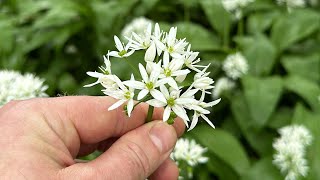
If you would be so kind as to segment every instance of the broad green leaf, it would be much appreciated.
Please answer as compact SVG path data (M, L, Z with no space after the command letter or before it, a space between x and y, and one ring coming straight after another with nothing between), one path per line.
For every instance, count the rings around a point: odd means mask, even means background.
M231 14L224 9L222 5L220 0L200 0L200 3L205 13L212 28L216 30L224 40L224 46L226 46L229 40L230 32L232 21Z
M0 27L1 31L0 36L0 58L2 53L6 53L10 52L13 48L14 40L14 31L13 33L14 28L11 21L10 20L6 20L1 18L0 21Z
M209 160L206 164L206 167L207 165L209 171L213 173L219 177L219 180L226 180L235 179L239 179L239 176L235 170L233 169L221 159L216 156L216 155L212 153L207 153Z
M231 107L232 113L246 139L254 150L259 154L262 155L269 155L273 152L272 146L272 142L275 135L264 129L257 131L257 129L254 125L253 121L250 115L248 106L246 102L242 93L238 93L233 99L231 103Z
M311 107L314 111L320 112L320 104L318 98L320 94L320 86L316 83L312 81L299 76L291 75L293 76L290 76L285 79L285 86L288 90L293 92L297 94L303 98Z
M241 179L242 180L258 180L256 179L263 180L283 180L284 176L281 175L280 170L276 168L276 166L272 164L272 157L264 157L264 158L255 163L249 170Z
M213 153L231 167L240 175L244 173L248 170L249 166L249 160L247 155L245 151L242 146L236 138L226 131L219 129L213 129L206 125L204 126L198 126L197 128L190 132L197 140L199 142L203 145L208 148L209 151Z
M320 176L320 170L319 172L320 166L320 158L316 158L317 155L320 154L320 116L319 112L318 114L313 113L306 109L303 105L299 104L295 107L295 111L293 119L293 123L296 124L301 124L305 126L305 127L309 129L313 137L313 139L311 144L312 145L307 147L307 155L308 165L310 168L308 172L307 180L311 180L318 179Z
M219 48L219 44L220 44L218 37L216 36L211 32L207 30L203 27L197 24L185 22L181 22L173 25L177 27L178 31L177 32L177 37L180 38L186 38L186 41L190 43L193 50L200 51L206 51L215 50Z
M249 73L253 75L268 75L271 71L275 63L276 57L276 49L273 45L269 40L268 38L261 34L257 34L256 36L250 37L237 38L235 39L236 41L240 46L244 54L248 61L249 67Z
M247 76L242 79L242 83L244 87L244 93L250 112L250 114L253 120L254 125L257 129L264 127L266 123L269 119L276 107L279 100L281 96L282 90L282 79L278 77L259 78L250 76Z
M159 1L160 0L141 0L139 6L137 6L134 10L134 14L138 16L142 16L148 13Z
M320 82L320 54L314 54L316 55L308 56L287 56L283 57L281 61L285 68L287 72L291 75L296 75L312 80L316 82Z
M258 12L249 16L248 21L247 27L249 32L250 33L252 34L261 33L269 29L273 22L276 17L279 16L279 12L277 11L268 11L266 12Z
M281 51L287 48L293 44L307 37L314 32L319 29L320 17L319 13L315 12L310 9L296 9L290 13L280 16L280 17L275 23L272 28L271 35L272 42L278 47L280 51Z

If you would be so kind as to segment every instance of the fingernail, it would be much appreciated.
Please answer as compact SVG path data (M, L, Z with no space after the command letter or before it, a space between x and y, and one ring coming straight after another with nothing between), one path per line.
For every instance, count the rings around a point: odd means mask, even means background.
M168 124L161 121L161 122L156 123L151 129L149 133L149 135L152 141L158 149L160 153L164 153L172 149L176 141L177 137L177 136L174 129L169 125Z

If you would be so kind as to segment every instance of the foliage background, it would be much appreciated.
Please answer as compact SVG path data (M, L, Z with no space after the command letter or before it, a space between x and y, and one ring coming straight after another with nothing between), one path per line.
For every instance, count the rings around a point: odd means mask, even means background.
M247 59L250 66L249 74L237 82L237 88L222 95L222 102L214 108L210 116L217 128L213 130L204 123L185 135L188 137L195 138L199 143L207 147L210 160L207 164L199 166L195 171L195 179L257 179L266 180L283 179L283 177L272 163L272 140L278 136L277 129L291 123L302 124L310 129L314 137L313 143L308 149L308 161L310 168L307 179L320 179L320 101L318 97L320 93L320 6L293 9L289 14L285 7L280 7L272 0L257 0L244 9L244 19L238 22L224 10L219 0L90 0L0 0L0 69L12 69L24 72L32 72L45 79L49 87L47 92L50 96L65 95L102 95L100 87L90 88L82 88L86 84L90 83L94 80L87 76L85 72L95 70L103 63L102 56L110 49L114 49L113 35L119 35L123 27L135 17L144 16L160 24L163 29L167 29L171 26L178 26L178 37L186 37L195 51L200 51L200 56L206 64L211 63L212 78L216 80L223 75L221 64L226 56L232 52L241 51ZM124 77L128 76L125 65L120 62L115 62L114 71ZM138 54L131 58L141 60L142 56Z

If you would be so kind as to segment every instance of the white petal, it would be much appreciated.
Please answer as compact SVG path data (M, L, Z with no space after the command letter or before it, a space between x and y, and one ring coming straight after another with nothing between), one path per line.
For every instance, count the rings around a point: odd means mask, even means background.
M186 75L190 73L190 70L186 69L182 70L174 71L172 74L172 76L181 76Z
M123 46L120 40L117 36L114 36L114 42L115 40L116 47L119 51L119 52L123 50L124 50Z
M146 96L149 92L148 90L144 89L142 89L139 93L137 99L140 100Z
M125 100L120 100L118 101L108 108L109 112L111 110L113 110L117 108L123 104L123 103L127 101Z
M166 103L164 103L156 99L150 99L152 100L148 100L146 103L152 106L157 107L162 107L166 106Z
M156 89L152 89L150 92L151 95L156 99L163 102L164 103L168 102L167 101L165 97L160 91Z
M143 82L148 82L148 75L146 71L146 70L143 65L139 63L139 67L140 73L142 77L142 79L145 81Z
M192 104L196 102L196 100L191 98L179 98L175 100L176 103L182 105L188 104Z
M192 90L188 90L181 95L180 97L193 97L195 93L196 93L200 90L198 89L190 89Z
M91 76L92 77L98 78L102 76L104 76L104 74L97 72L93 72L89 71L88 73L87 71L87 75Z
M164 68L168 68L169 64L169 53L166 51L165 50L163 57L163 66Z
M87 85L82 86L85 87L91 87L95 85L101 83L98 81L95 82Z
M189 117L188 117L186 112L182 107L178 105L174 105L172 108L172 109L176 114L177 115L185 121L189 121Z
M221 97L220 99L218 99L209 103L206 103L206 107L210 107L214 106L220 102L221 101Z
M199 117L197 113L195 112L193 116L193 117L190 127L187 131L190 131L191 130L197 125L198 121L198 117Z
M117 51L112 51L108 53L109 56L116 57L120 57Z
M175 79L176 81L180 83L184 81L187 76L187 74L185 75L177 76Z
M216 128L215 127L213 124L205 115L201 114L201 116L212 128Z
M167 106L164 111L163 116L163 121L167 121L169 119L171 112L171 108L168 106Z
M131 116L131 112L132 112L134 106L134 102L133 99L130 99L127 104L127 108L128 116L130 117Z
M136 81L131 80L127 81L124 81L123 84L124 84L135 89L144 89L145 85L145 84L139 81Z
M131 50L125 54L124 57L128 57L132 55L135 51L136 50Z
M147 50L145 54L145 58L144 56L145 61L149 62L147 61L149 61L153 62L155 58L156 54L156 47L154 43L153 42Z
M166 78L168 79L167 83L173 88L176 90L179 90L179 88L175 80L171 77L168 77L170 78Z
M170 95L168 90L164 85L160 85L160 90L163 94L165 97L165 98L169 98Z

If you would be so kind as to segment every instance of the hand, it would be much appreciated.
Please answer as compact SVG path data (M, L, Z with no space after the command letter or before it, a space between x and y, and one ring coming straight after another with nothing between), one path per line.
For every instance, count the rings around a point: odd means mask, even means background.
M0 146L1 150L0 157L0 176L5 179L120 179L144 179L148 177L152 179L178 179L178 169L174 162L168 158L178 137L184 132L184 123L178 119L173 126L161 121L153 121L144 125L148 106L142 103L136 107L132 114L131 118L126 117L121 108L111 111L106 109L116 101L112 98L106 97L95 97L79 96L74 97L46 98L11 102L0 108ZM96 149L106 151L95 160L85 163L76 163L74 159L79 156L88 155ZM153 119L162 119L162 110L159 109L154 112Z

